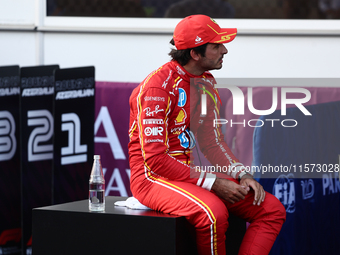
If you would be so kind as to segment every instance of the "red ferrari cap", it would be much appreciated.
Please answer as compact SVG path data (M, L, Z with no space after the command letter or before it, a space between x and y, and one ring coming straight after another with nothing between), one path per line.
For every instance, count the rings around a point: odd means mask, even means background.
M174 31L174 35L173 36L176 48L179 50L182 50L192 48L208 43L227 43L233 40L237 33L237 28L221 28L213 19L208 16L204 15L192 15L185 18L178 23Z

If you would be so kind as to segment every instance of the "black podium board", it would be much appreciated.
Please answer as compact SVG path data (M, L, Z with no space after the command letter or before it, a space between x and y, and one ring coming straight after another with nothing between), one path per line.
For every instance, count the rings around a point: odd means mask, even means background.
M88 208L88 200L83 200L75 202L37 208L33 209L33 251L34 255L69 255L80 254L85 255L89 254L113 255L111 254L124 255L146 254L151 255L193 255L197 254L194 229L184 217L161 213L156 211L148 210L136 210L115 206L113 202L126 200L126 197L106 197L106 201L105 212L90 212ZM226 244L228 255L233 255L237 253L245 231L245 222L230 214Z

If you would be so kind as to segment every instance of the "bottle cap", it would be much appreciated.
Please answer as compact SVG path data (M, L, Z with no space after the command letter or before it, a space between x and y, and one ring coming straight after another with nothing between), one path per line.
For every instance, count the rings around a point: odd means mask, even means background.
M94 159L100 159L100 155L94 155Z

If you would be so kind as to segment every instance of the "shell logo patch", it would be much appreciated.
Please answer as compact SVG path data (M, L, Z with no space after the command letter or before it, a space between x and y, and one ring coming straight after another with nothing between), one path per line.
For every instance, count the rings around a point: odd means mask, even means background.
M187 117L187 114L185 110L183 109L181 109L175 120L175 125L179 125L184 124Z

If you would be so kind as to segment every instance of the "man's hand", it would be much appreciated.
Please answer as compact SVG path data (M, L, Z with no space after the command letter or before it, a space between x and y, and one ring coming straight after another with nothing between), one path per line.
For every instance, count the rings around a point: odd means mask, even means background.
M240 181L240 185L249 188L247 189L252 188L254 191L254 200L253 205L259 205L264 201L265 197L265 192L262 186L257 181L253 179L253 177L247 174L243 176Z
M232 181L224 179L218 178L217 177L212 187L212 190L220 197L233 204L241 199L244 199L250 189L249 187L250 185L246 186L244 185L240 185Z

